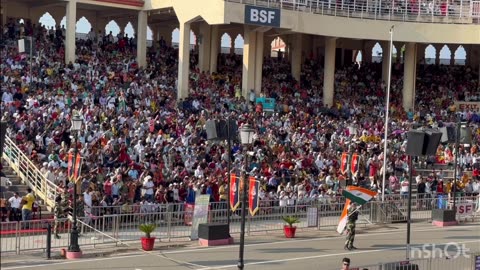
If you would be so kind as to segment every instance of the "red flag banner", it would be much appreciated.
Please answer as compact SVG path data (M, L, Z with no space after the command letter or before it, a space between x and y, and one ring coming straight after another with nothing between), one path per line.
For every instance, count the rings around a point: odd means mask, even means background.
M348 157L349 159L348 153L342 153L341 160L341 165L340 170L341 174L346 174L348 170Z
M69 179L72 177L73 171L73 167L72 169L74 162L73 157L73 153L70 152L68 155L68 163L67 172L67 176Z
M356 177L359 171L359 162L360 164L359 156L358 154L354 154L352 155L351 164L351 171L352 175Z
M255 177L250 177L249 180L249 190L248 195L249 207L249 211L252 216L253 216L258 212L259 208L259 194L260 182L255 179Z
M240 183L239 179L234 173L230 174L230 185L229 189L230 195L230 206L232 211L235 211L238 207L240 204L240 198L239 193L240 189L239 185Z
M82 159L79 153L77 153L75 160L74 172L73 174L75 183L77 182L79 177L81 173Z

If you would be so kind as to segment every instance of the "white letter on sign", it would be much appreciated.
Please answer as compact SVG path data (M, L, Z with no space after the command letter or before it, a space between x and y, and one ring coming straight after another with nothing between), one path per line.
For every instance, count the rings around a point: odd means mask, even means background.
M263 10L261 10L260 13L260 22L263 23L267 23L267 11Z
M258 21L258 10L254 9L251 9L250 12L250 19L253 23L254 22Z
M274 17L275 13L274 11L269 11L268 14L268 23L269 23L273 22L271 21L274 20L275 16Z

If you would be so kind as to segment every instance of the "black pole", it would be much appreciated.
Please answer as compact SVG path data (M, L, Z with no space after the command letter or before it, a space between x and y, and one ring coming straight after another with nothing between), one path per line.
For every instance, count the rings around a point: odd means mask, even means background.
M242 198L241 219L241 224L240 241L239 256L239 260L237 265L238 269L243 269L244 267L244 245L245 231L246 209L247 186L247 179L248 173L247 175L248 165L248 153L247 151L245 158L245 170L243 187Z
M230 187L231 181L230 177L231 167L231 144L230 123L230 116L228 116L227 119L227 152L226 150L228 159L227 160L227 183L228 183L226 191L227 191L227 201L226 205L227 213L227 223L229 230L229 234L230 232L230 221L231 217L230 204Z
M456 214L456 202L457 182L457 172L458 160L459 144L460 130L461 126L460 119L458 119L457 122L456 127L455 146L454 168L454 183L452 188L453 196L453 209L455 212Z
M406 251L406 259L408 260L410 257L410 249L411 229L411 215L412 195L412 191L413 171L413 156L409 156L409 178L408 195L407 226L407 230Z
M73 224L72 229L70 235L70 244L68 250L70 252L80 252L80 248L78 242L78 236L79 234L77 226L77 185L76 180L78 179L74 179L74 184L73 211ZM76 160L78 152L77 142L78 140L78 136L77 131L73 131L75 132L75 139L74 158L74 162L73 166L74 170L74 175L76 169L75 164L77 163Z
M50 223L48 223L47 226L47 240L46 245L47 259L51 259L51 242L52 228Z

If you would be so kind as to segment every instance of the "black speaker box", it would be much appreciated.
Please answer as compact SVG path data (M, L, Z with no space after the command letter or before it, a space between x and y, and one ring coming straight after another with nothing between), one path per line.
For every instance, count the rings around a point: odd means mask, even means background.
M210 224L206 223L208 224L199 224L199 228L198 235L200 239L211 240L216 240L227 239L230 237L229 232L229 228L228 224Z
M3 152L5 140L6 135L7 123L5 122L0 122L0 159L1 159Z
M423 149L423 155L429 156L433 156L436 155L436 152L442 136L442 133L438 131L429 129L430 130L425 130L426 137L425 138Z
M450 222L456 221L456 214L454 210L446 209L433 209L432 212L432 219L433 221Z
M421 156L423 151L423 146L426 139L426 137L425 132L416 130L412 130L407 133L407 142L406 153L411 156Z
M219 138L217 132L217 125L215 121L216 120L207 120L207 122L205 124L205 128L207 135L207 139L210 140L215 140Z
M456 133L456 128L453 126L448 126L447 129L448 142L451 143L455 143Z

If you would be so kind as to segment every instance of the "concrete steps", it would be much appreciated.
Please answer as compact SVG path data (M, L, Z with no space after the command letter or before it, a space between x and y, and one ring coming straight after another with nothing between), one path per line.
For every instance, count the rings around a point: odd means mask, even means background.
M2 182L2 185L0 187L0 197L7 199L7 200L13 196L16 191L22 197L27 194L27 189L28 187L8 164L2 160L2 164L3 168L2 171L5 175L9 183L5 183L6 185ZM53 214L47 209L42 200L38 200L37 202L40 206L38 210L39 214L38 215L39 217L41 213L42 218L52 218Z

